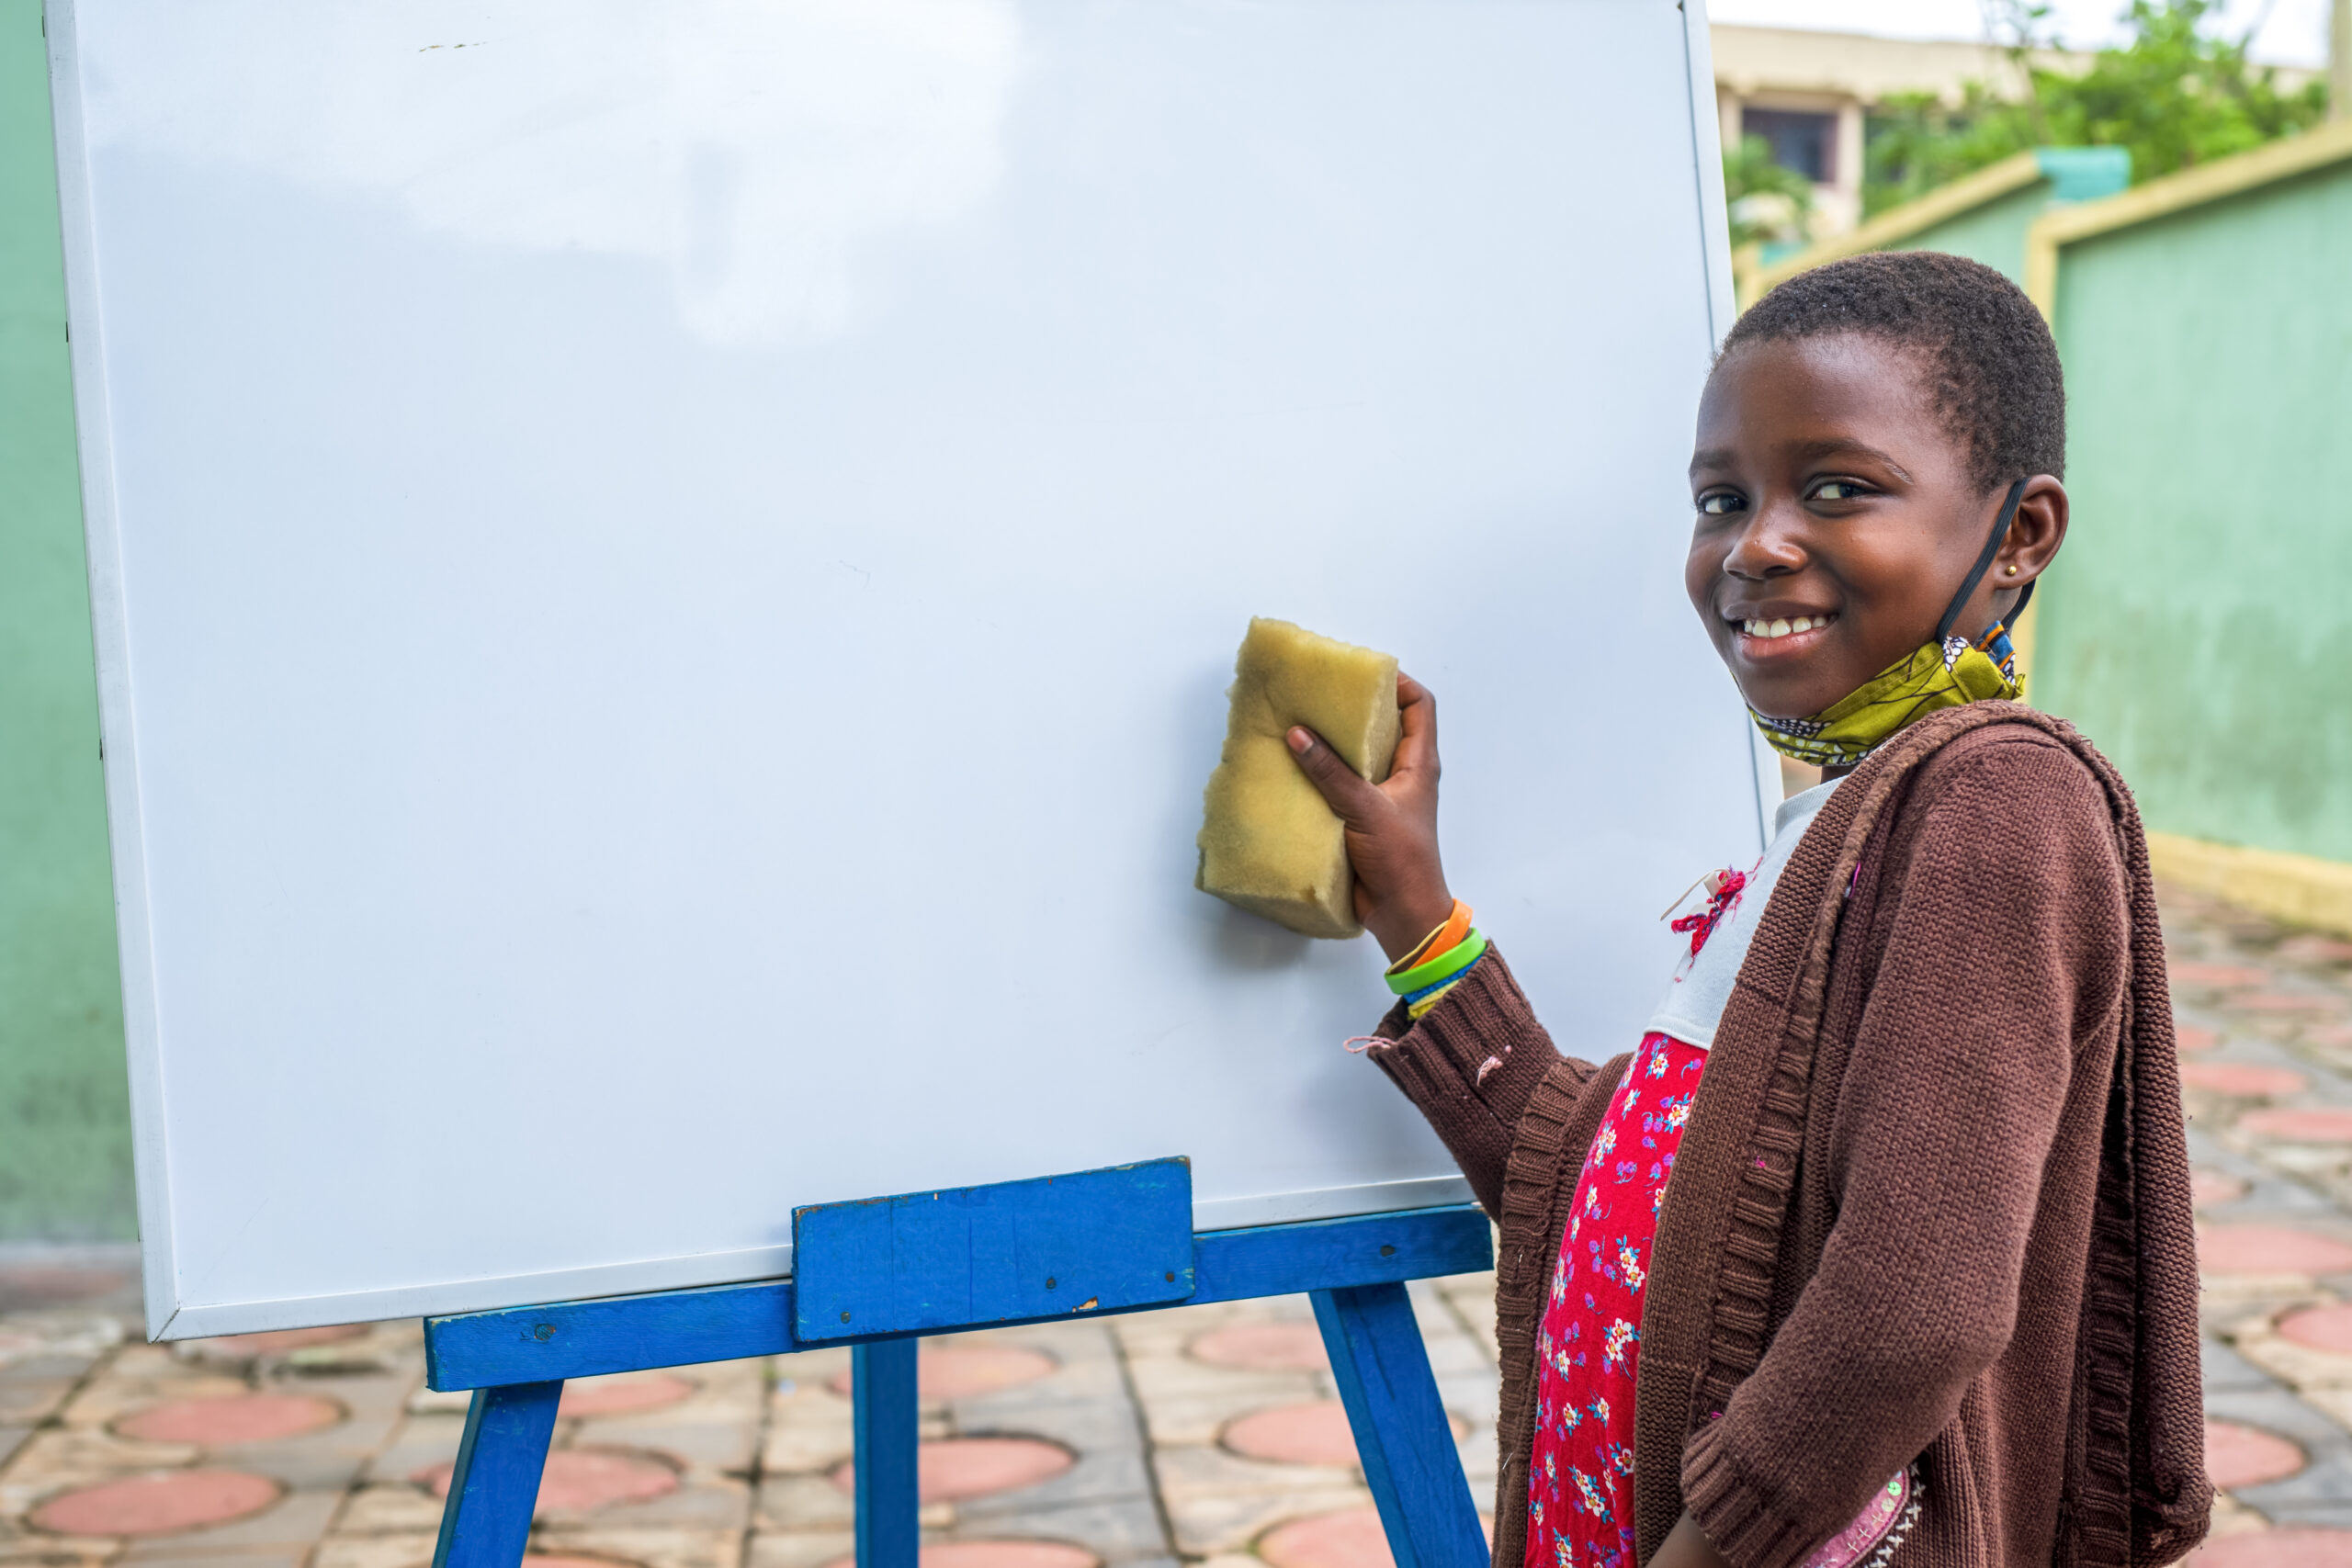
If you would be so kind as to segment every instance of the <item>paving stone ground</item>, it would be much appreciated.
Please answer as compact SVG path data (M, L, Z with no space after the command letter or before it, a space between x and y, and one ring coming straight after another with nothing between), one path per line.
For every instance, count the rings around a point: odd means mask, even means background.
M0 1249L0 1562L149 1568L425 1568L466 1400L424 1390L418 1326L407 1322L159 1346L139 1343L135 1258L104 1249ZM926 1568L1381 1568L1387 1559L1304 1299L1288 1297L934 1340L922 1366ZM2226 1494L2204 1564L2352 1565L2352 943L2290 930L2168 888L2165 896L2203 1248L2210 1461ZM831 1568L852 1553L846 1351L582 1381L568 1390L533 1538L534 1568ZM1485 1507L1493 1483L1496 1398L1489 1275L1418 1283L1413 1299L1475 1494Z

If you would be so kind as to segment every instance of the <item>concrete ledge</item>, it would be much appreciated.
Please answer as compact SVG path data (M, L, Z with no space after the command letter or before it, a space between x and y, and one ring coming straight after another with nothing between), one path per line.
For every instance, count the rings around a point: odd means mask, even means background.
M2225 845L2169 833L2151 831L2147 835L2153 868L2157 876L2288 922L2352 936L2352 864L2285 852Z

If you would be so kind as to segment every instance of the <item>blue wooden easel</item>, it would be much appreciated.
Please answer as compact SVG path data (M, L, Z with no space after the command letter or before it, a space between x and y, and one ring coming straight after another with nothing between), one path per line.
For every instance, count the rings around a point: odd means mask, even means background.
M1472 1205L1194 1234L1189 1162L1174 1158L1051 1178L797 1209L793 1279L482 1312L426 1320L429 1387L474 1390L440 1530L434 1568L516 1568L524 1553L564 1379L851 1345L858 1568L918 1568L916 1345L923 1335L1300 1292L1309 1292L1371 1491L1398 1568L1485 1568L1490 1556L1404 1286L1406 1280L1487 1269L1493 1261L1487 1217Z

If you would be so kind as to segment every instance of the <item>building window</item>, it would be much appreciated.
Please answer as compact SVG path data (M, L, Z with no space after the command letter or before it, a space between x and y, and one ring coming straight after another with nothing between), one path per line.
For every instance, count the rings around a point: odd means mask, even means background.
M1741 116L1742 136L1758 136L1770 145L1774 164L1802 175L1817 186L1834 183L1837 116L1832 114L1785 111L1746 107Z

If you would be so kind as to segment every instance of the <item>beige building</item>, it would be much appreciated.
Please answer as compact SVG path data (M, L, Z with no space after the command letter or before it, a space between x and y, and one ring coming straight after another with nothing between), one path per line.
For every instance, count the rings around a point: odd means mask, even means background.
M1711 33L1722 135L1728 148L1750 133L1772 142L1779 164L1804 172L1815 184L1813 237L1819 240L1849 231L1860 220L1865 118L1871 108L1894 94L1928 92L1956 105L1969 80L1984 81L2005 95L2023 92L2024 83L2007 51L1984 42L1905 40L1866 35L1716 24ZM2061 51L2037 52L2035 62L2054 69L2087 69L2091 55ZM2282 86L2296 87L2315 73L2282 67L2278 73Z

